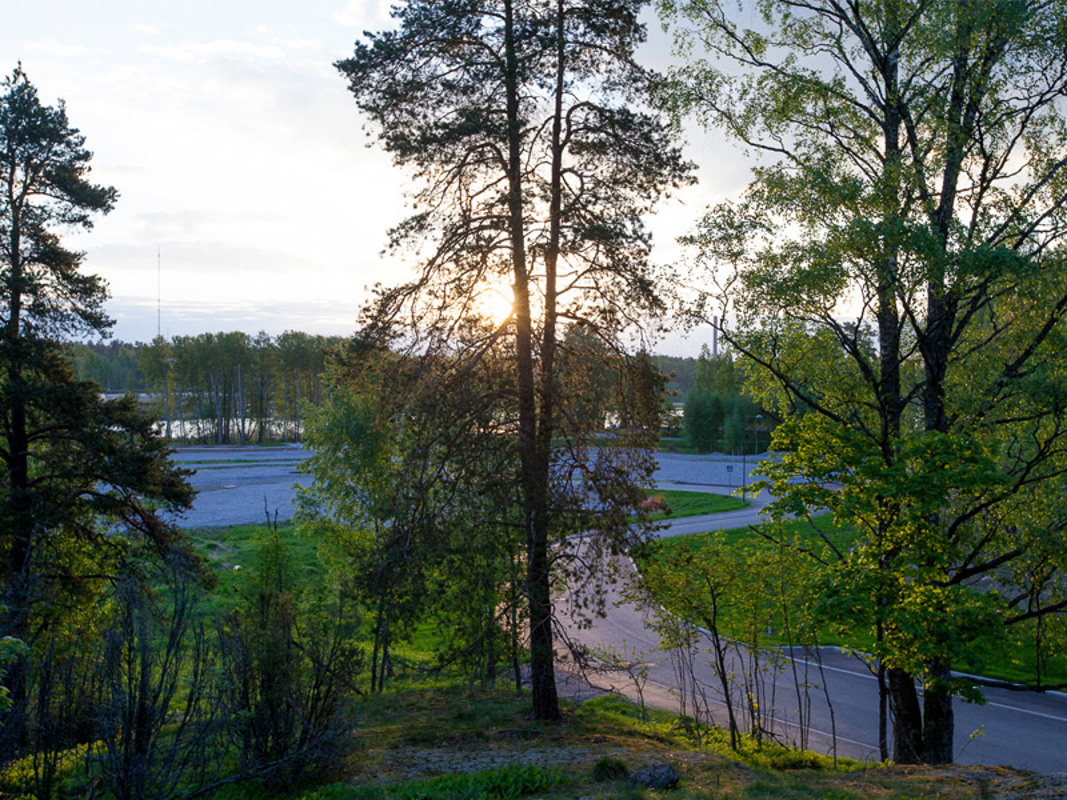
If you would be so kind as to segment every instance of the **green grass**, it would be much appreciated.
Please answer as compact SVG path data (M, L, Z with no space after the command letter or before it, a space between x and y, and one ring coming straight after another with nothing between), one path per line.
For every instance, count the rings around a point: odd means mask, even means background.
M217 619L234 607L238 588L245 573L255 565L257 542L270 530L266 523L227 526L191 528L184 531L196 553L205 559L218 578L218 585L204 598L201 612L205 617ZM325 573L319 560L317 543L310 538L299 535L295 524L291 522L277 523L277 533L287 550L287 562L292 566L294 574L308 587Z
M308 777L289 787L252 780L225 786L207 796L213 800L413 800L506 800L529 797L564 800L581 797L593 800L655 800L669 795L630 787L626 776L652 763L671 763L682 776L678 787L669 793L670 800L916 800L920 798L962 800L987 796L988 783L1012 778L1014 773L966 768L903 768L838 759L746 739L735 752L722 732L701 730L695 740L693 725L668 712L653 710L646 721L636 703L610 694L579 704L563 700L564 722L544 723L528 719L529 698L507 687L489 688L470 687L462 682L412 682L381 694L361 696L354 707L355 749L333 762L327 782L317 785ZM74 772L66 797L85 797L87 787L80 772ZM452 763L464 769L439 769L430 759L452 753ZM467 763L490 756L495 766L470 770ZM541 764L523 763L532 750L539 752ZM422 769L414 777L402 764Z
M673 549L680 548L699 550L706 546L714 536L721 534L726 545L750 553L767 546L767 540L756 534L749 526L708 532L660 539L655 543L654 552L670 553ZM855 529L848 526L837 525L830 514L812 516L811 521L799 520L785 523L783 527L784 538L791 539L796 538L800 543L811 546L822 545L821 532L840 549L847 549L857 538L859 534Z
M972 781L946 779L944 771L930 773L869 764L783 748L772 743L744 740L739 751L730 750L726 735L703 731L699 747L691 735L692 728L668 712L654 711L646 722L636 704L610 694L577 705L564 700L565 722L556 726L527 719L528 699L505 689L472 689L452 684L415 686L362 700L360 711L360 752L352 759L348 779L284 796L292 800L472 800L537 796L549 800L580 797L595 799L654 800L665 795L628 786L627 775L653 763L671 762L682 775L680 785L669 793L672 800L754 800L765 798L843 800L910 800L917 797L951 800L978 797ZM512 762L493 768L392 781L388 778L396 766L392 753L411 746L478 757L484 752ZM570 754L557 764L526 765L518 761L531 749ZM255 786L220 794L215 800L252 800Z
M203 598L200 613L204 619L219 619L234 608L244 576L255 565L257 542L270 530L266 523L228 526L192 528L185 531L196 553L205 559L218 578L218 585ZM277 523L277 533L286 549L286 562L290 567L299 589L314 591L326 576L326 569L319 557L319 544L314 537L301 534L293 521ZM402 674L429 670L435 666L435 655L442 643L442 633L434 620L426 620L392 645L391 652L397 671ZM370 646L369 627L364 625L360 632L367 634L366 646Z
M671 514L656 513L651 519L659 520L718 513L743 509L749 506L749 502L733 496L691 491L671 490L653 492L651 496L664 498L671 508Z
M665 452L692 455L698 455L702 453L682 438L673 438L665 437L660 440L658 448L660 452Z
M265 523L227 526L190 528L184 531L197 553L206 557L220 573L245 567L250 564L255 552L257 539L269 529ZM291 522L280 522L277 526L278 535L299 561L301 568L317 568L317 548L313 540L298 535L295 524Z
M174 462L180 466L194 467L198 470L231 468L252 465L268 466L285 465L297 465L302 463L306 460L298 457L289 459L273 459L269 461L264 461L260 459L215 459L185 460Z

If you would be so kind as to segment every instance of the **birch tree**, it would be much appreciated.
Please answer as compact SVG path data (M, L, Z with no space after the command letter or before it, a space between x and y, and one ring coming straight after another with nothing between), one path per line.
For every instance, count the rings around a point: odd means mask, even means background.
M696 312L735 321L725 336L748 360L764 403L794 416L774 437L785 458L767 471L775 516L827 508L865 533L862 542L835 564L829 613L867 627L874 641L883 701L880 735L887 756L886 720L892 715L894 756L898 761L944 763L954 758L952 695L978 696L973 680L953 673L953 667L975 656L976 632L1005 637L1012 626L1058 615L1067 607L1061 572L1051 579L1038 566L1064 551L1064 522L1057 498L1065 465L1064 328L1067 286L1063 278L1067 199L1067 6L1040 0L855 0L760 0L744 22L724 2L661 2L692 51L674 78L668 102L735 137L756 157L753 180L740 201L713 207L691 238L718 291L697 293Z

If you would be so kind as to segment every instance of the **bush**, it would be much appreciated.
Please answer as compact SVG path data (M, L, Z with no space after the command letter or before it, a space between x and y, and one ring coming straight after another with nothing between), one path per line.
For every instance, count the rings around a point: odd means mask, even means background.
M240 588L241 602L219 627L220 654L225 676L223 692L227 708L235 720L233 736L242 771L268 776L275 782L289 783L309 767L321 774L323 769L339 764L350 733L344 711L363 661L363 651L352 642L358 621L339 587L305 604L289 557L275 529L257 544L256 562Z
M604 782L621 780L629 777L629 771L625 763L618 759L605 757L598 760L594 766L593 771L593 778L598 782Z
M453 773L429 780L412 782L389 792L390 796L406 800L509 800L527 795L548 792L565 786L570 782L558 768L544 768L527 764L515 764L470 774Z

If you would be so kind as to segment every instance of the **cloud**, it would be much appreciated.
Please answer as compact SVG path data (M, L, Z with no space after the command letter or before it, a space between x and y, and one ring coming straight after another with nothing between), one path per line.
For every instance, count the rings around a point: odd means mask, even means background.
M319 335L349 335L356 329L357 308L354 302L330 302L318 300L304 300L260 302L220 299L209 299L197 301L164 301L158 319L156 301L147 297L114 297L107 305L107 311L116 322L112 332L115 338L127 341L150 341L159 330L165 337L195 335L206 332L244 331L252 336L262 330L273 336L288 330L296 330Z
M234 40L217 40L209 42L189 42L161 45L142 45L137 48L137 52L168 60L193 63L209 61L214 59L257 60L276 61L285 58L285 50L280 46L273 44Z
M171 239L184 239L201 236L212 228L238 227L251 223L272 223L282 219L279 213L241 213L234 211L224 212L203 210L184 209L176 211L155 211L134 213L130 219L130 224L138 229L143 238L159 241Z
M344 27L361 31L369 29L378 29L389 26L391 18L390 13L391 2L387 0L349 0L347 6L340 12L331 15L331 19Z
M164 293L178 298L195 299L215 294L236 292L247 297L258 297L265 291L277 294L280 289L284 294L284 282L299 275L315 276L319 267L314 261L289 252L283 247L273 247L268 244L258 245L223 239L209 239L199 236L191 240L160 239L155 243L107 244L90 248L87 266L89 272L101 272L109 281L120 274L124 279L139 277L142 284L150 289L146 294L155 295L157 247L162 253L162 273ZM280 279L282 286L275 285L273 279Z
M83 59L91 55L104 53L103 50L82 45L75 45L52 38L27 42L25 46L26 52L36 55L64 59Z

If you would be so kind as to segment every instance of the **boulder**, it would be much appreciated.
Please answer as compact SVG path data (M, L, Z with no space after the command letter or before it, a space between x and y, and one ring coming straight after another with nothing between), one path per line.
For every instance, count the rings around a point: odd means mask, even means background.
M629 776L629 786L660 790L668 790L673 788L678 784L680 777L676 770L668 764L657 764L638 770Z

